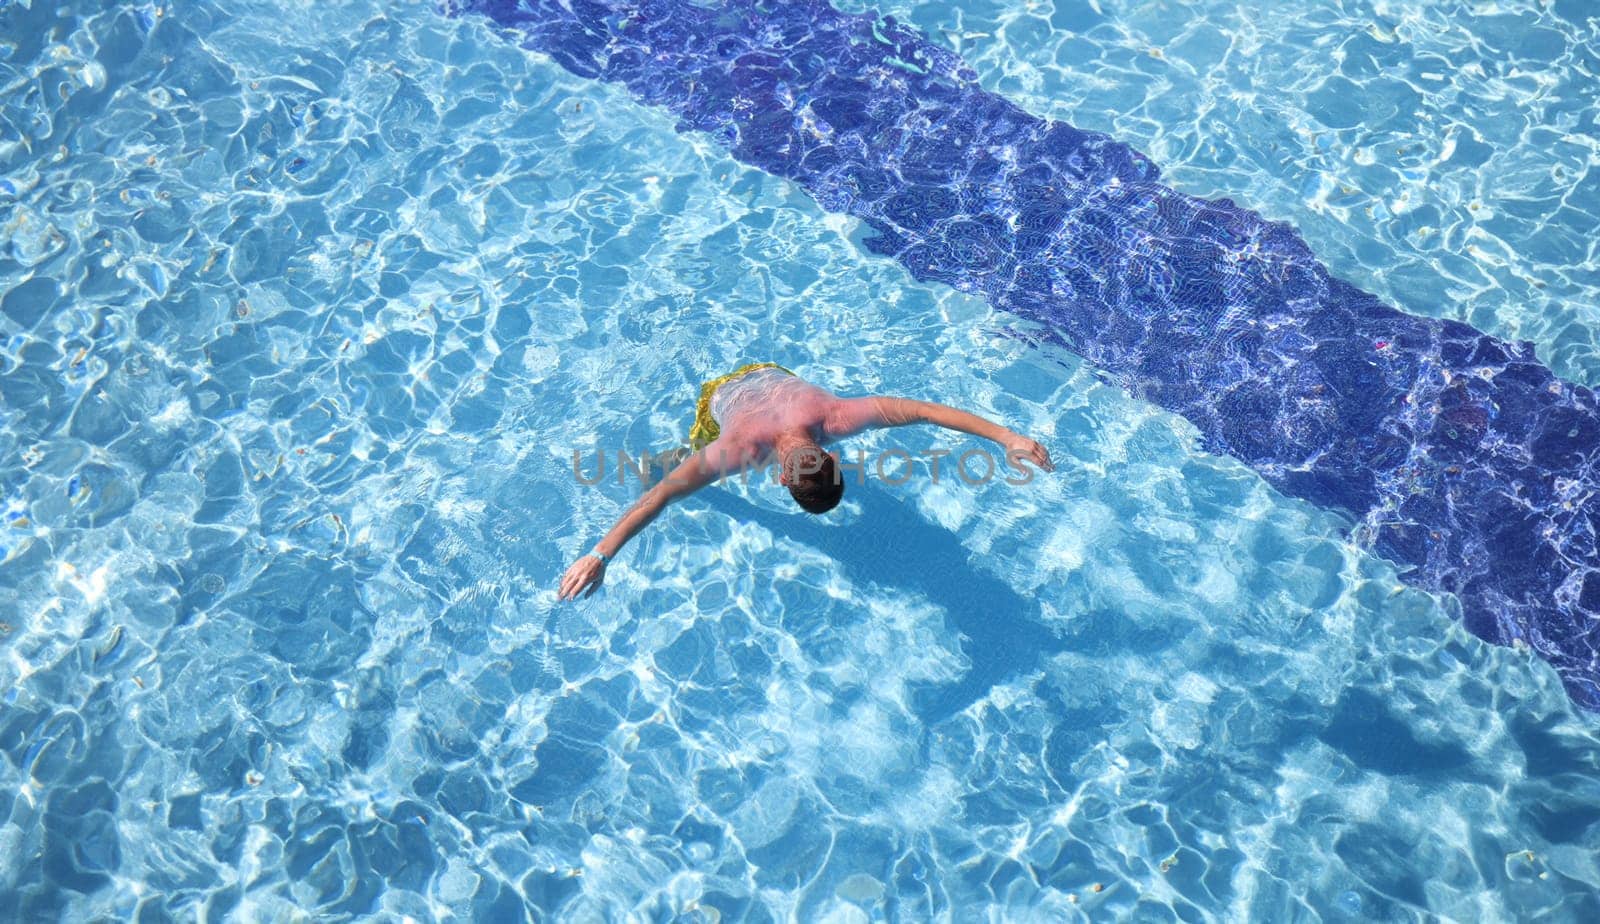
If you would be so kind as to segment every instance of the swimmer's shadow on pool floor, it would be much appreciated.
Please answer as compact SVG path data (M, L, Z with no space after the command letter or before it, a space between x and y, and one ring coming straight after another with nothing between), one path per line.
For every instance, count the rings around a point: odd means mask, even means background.
M874 486L852 487L851 497L863 508L857 525L846 527L817 518L783 513L757 506L727 492L706 492L703 496L718 513L756 523L829 556L853 584L874 584L918 595L944 610L949 627L958 632L970 667L955 683L914 685L911 706L925 726L932 727L967 708L999 684L1039 667L1050 655L1069 649L1087 653L1133 648L1146 651L1172 643L1172 636L1140 629L1118 612L1104 611L1083 614L1083 621L1058 636L1044 624L1039 604L994 575L976 567L956 535L916 514L910 503ZM1330 711L1307 700L1285 710L1279 735L1293 741L1316 736L1342 753L1360 768L1414 776L1450 778L1471 772L1470 756L1457 741L1432 742L1417 738L1403 720L1369 693L1351 690ZM1091 726L1099 719L1115 720L1100 710L1088 709L1082 716ZM1093 730L1084 726L1075 733L1087 743Z
M830 557L851 584L889 586L921 597L944 610L950 627L960 633L962 650L971 666L959 680L945 684L917 684L912 687L912 709L930 727L965 709L998 684L1040 665L1048 655L1067 649L1071 641L1053 634L1043 623L1039 604L996 576L972 565L970 551L949 531L918 516L905 501L871 485L852 486L848 496L863 508L858 524L847 528L810 516L790 515L762 508L725 491L708 491L703 496L712 508L737 520L752 521Z

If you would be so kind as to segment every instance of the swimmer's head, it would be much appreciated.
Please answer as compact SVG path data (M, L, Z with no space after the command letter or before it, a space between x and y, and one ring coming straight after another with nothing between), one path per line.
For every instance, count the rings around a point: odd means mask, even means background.
M784 459L781 479L798 505L808 512L820 515L832 509L840 502L844 488L835 457L814 443L793 448Z

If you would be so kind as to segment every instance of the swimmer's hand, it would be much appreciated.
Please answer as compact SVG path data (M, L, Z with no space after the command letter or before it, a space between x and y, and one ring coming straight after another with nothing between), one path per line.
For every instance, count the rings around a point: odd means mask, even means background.
M1054 466L1047 449L1039 443L1012 430L1001 442L1005 447L1007 460L1020 469L1020 461L1027 460L1045 472L1054 472Z
M837 400L827 429L835 437L850 435L874 428L926 423L988 439L1005 447L1007 463L1020 472L1027 472L1021 463L1025 460L1046 473L1055 470L1047 450L1037 442L980 416L939 403L881 395L864 398Z
M559 599L564 600L573 600L581 597L586 598L598 590L603 582L606 565L603 561L591 554L585 554L567 569L561 581Z

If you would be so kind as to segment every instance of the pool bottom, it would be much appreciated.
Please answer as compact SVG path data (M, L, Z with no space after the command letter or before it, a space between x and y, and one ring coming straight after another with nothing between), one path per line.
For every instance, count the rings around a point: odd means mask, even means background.
M523 46L541 51L575 74L623 84L641 101L673 111L680 130L707 133L737 159L798 183L826 210L853 214L874 230L867 248L898 260L917 280L942 282L1044 326L1044 335L1120 379L1133 394L1185 416L1200 429L1205 448L1241 459L1284 493L1354 516L1356 537L1399 565L1417 586L1460 596L1467 628L1493 643L1528 645L1555 667L1573 698L1600 709L1600 515L1574 506L1599 488L1600 409L1591 390L1557 380L1525 344L1508 344L1456 321L1406 315L1327 273L1294 231L1223 200L1208 202L1166 188L1149 158L1105 136L1037 118L982 88L960 58L894 21L841 13L822 1L773 10L752 2L714 11L673 0L602 4L574 11L552 2L527 6L502 0L449 4L449 14L485 14Z

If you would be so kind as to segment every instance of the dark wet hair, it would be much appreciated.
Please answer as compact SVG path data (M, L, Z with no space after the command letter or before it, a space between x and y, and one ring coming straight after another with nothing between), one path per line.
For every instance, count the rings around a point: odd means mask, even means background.
M821 459L813 472L811 464L797 465L798 470L791 475L788 487L792 497L801 508L813 514L825 513L837 506L843 496L844 486L833 457L818 450Z

